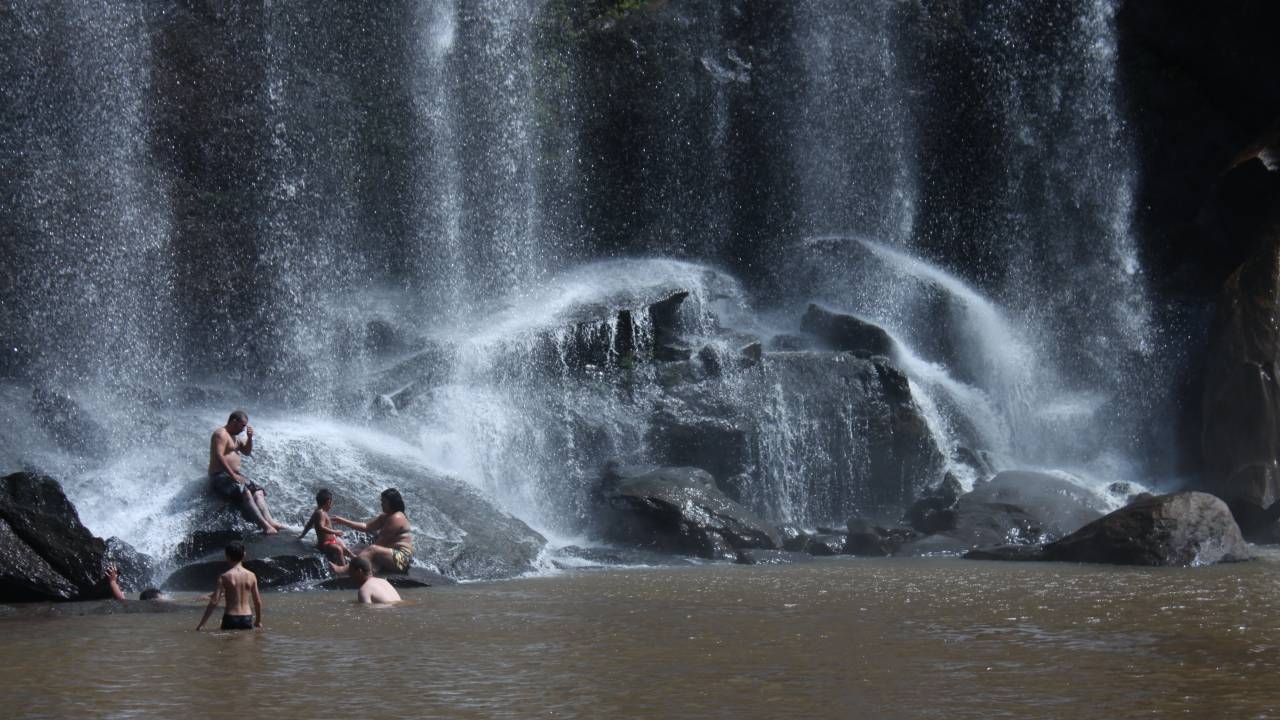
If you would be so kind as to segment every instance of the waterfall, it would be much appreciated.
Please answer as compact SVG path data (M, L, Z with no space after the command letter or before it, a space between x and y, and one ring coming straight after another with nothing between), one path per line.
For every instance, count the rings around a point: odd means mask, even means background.
M110 4L14 10L4 30L0 163L5 179L1 389L6 423L45 423L32 444L0 450L0 470L36 467L60 476L92 525L161 553L172 543L202 475L207 436L234 406L246 405L264 442L258 468L274 476L281 503L302 504L320 481L350 495L430 476L453 477L549 536L567 541L592 533L594 493L606 466L704 461L726 492L770 519L811 525L892 511L946 469L970 485L981 473L963 458L983 452L1001 467L1049 467L1142 481L1145 459L1131 440L1153 419L1144 387L1168 377L1132 215L1137 169L1119 94L1113 2L1038 6L1007 0L976 7L878 1L578 3L565 0L444 0L411 6L310 4L300 8L269 0L257 5L127 8ZM800 331L800 314L814 301L883 327L898 350L887 362L829 352ZM884 390L900 372L931 439L918 466L887 468ZM90 454L32 398L47 388L66 395L107 446ZM726 447L689 449L663 433L704 434ZM151 440L140 448L127 426L137 416Z

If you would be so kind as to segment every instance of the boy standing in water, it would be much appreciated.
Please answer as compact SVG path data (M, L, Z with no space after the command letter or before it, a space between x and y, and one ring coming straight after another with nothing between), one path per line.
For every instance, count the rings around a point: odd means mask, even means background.
M340 539L343 533L332 528L328 512L333 508L333 500L331 491L327 489L321 489L316 496L317 508L307 522L299 538L303 538L312 527L316 530L317 540L316 547L331 561L339 564L344 562L344 557L351 558L356 557Z
M262 604L256 575L242 566L245 553L245 549L242 543L233 540L225 549L226 558L231 565L230 569L219 577L204 614L196 629L200 631L224 595L226 596L226 603L221 625L221 630L248 630L262 627ZM249 612L250 601L254 612Z

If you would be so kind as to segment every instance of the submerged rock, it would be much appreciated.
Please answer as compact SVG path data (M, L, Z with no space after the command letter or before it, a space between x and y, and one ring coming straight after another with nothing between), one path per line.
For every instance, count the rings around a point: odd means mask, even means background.
M1215 496L1199 492L1180 492L1161 496L1148 496L1097 520L1044 548L1046 559L1079 562L1158 566L1195 566L1247 560L1252 556L1226 504Z
M696 468L661 468L633 475L622 469L606 478L602 496L612 516L604 526L616 541L678 553L695 555L710 559L735 559L735 550L749 548L775 549L781 547L782 540L776 529L717 489L711 474Z

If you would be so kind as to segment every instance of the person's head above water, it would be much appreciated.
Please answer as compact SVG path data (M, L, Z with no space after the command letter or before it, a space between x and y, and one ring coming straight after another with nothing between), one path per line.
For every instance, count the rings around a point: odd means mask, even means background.
M366 579L372 575L372 567L370 561L364 557L357 557L352 559L349 565L349 575L359 583L363 583Z
M156 588L147 588L140 593L139 600L148 601L163 601L167 599L167 596L160 590Z
M401 495L397 489L393 488L388 488L381 493L381 499L384 512L390 513L399 512L405 512L405 504Z
M245 554L245 549L243 544L238 541L232 541L225 547L225 554L228 561L234 564L243 561Z
M226 426L233 435L237 434L245 428L248 424L248 417L245 411L238 409L231 413L227 422Z
M328 506L332 504L333 500L332 492L326 488L318 491L316 495L316 503L318 508L324 509L328 509Z

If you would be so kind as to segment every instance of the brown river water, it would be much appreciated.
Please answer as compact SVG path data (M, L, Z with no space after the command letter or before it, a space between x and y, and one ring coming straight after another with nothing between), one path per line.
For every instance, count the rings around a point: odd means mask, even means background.
M554 576L406 591L407 605L376 609L349 604L352 592L314 592L267 595L263 632L193 632L202 605L188 597L181 613L38 618L26 610L0 615L0 717L103 718L263 717L510 718L1123 718L1135 717L1268 718L1280 715L1280 554L1251 563L1192 569L1149 569L937 559L840 559L781 567L710 566L575 572Z

